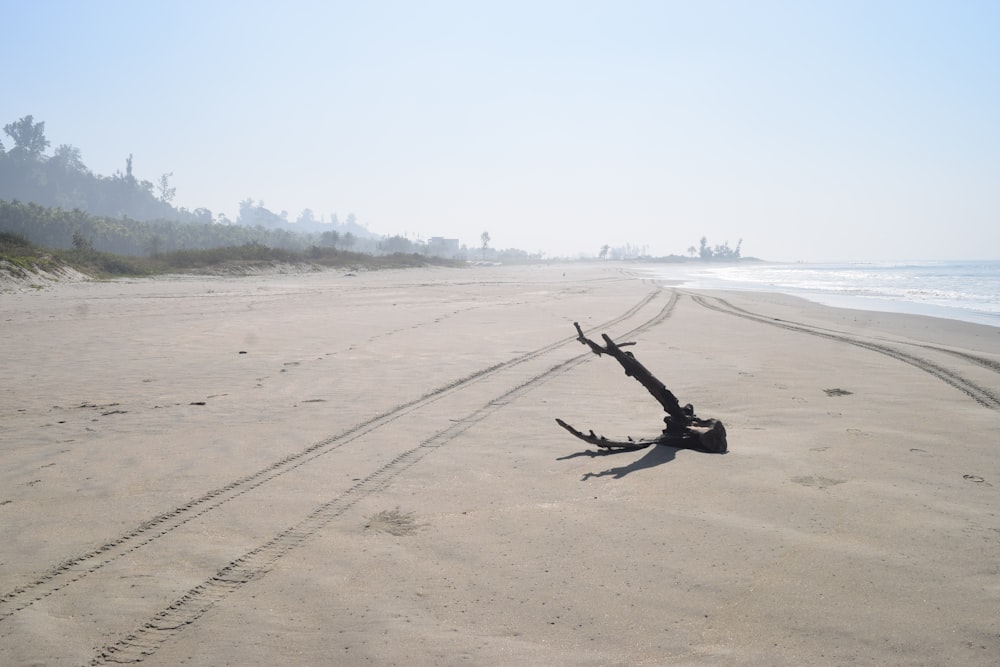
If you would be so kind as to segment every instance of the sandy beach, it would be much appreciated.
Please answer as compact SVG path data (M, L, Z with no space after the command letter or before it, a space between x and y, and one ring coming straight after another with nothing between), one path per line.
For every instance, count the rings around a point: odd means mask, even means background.
M829 308L778 294L694 291L652 279L628 264L594 263L553 265L80 282L0 292L0 664L7 665L769 665L994 665L1000 646L1000 329L933 318ZM720 419L728 431L729 453L716 455L662 446L634 452L602 453L559 428L554 418L609 436L655 437L663 425L661 407L610 358L593 355L575 339L575 320L592 337L634 342L633 354L700 416Z

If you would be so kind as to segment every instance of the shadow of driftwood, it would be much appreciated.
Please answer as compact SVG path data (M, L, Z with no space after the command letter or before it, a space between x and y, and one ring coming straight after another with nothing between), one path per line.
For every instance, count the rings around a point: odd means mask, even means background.
M638 450L644 453L640 458L627 465L608 469L595 473L585 473L580 481L585 481L591 478L610 477L621 479L626 475L639 470L650 468L673 461L679 448L662 445L655 445L643 450ZM581 456L588 456L592 458L629 453L629 450L587 450L558 458L557 460L565 460Z

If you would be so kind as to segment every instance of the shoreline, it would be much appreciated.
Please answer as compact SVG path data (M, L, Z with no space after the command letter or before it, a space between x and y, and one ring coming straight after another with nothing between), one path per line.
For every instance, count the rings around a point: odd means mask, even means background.
M956 320L1000 328L1000 313L974 308L967 304L956 305L952 303L945 305L881 294L846 293L841 290L858 290L861 284L841 285L837 289L778 284L739 278L731 279L718 276L714 271L721 268L731 269L742 265L738 263L724 264L696 263L689 265L663 266L649 270L653 274L683 281L689 288L750 292L773 292L801 298L819 304L837 308L916 315ZM949 262L844 262L822 263L789 263L760 261L746 264L747 269L773 269L791 268L795 272L805 272L817 269L824 271L841 266L864 271L868 267L884 268L888 266L921 266L932 267ZM986 262L959 262L968 265L998 264L994 261Z
M989 327L1000 330L1000 314L958 306L946 306L880 296L855 295L816 291L803 288L726 280L704 274L706 270L739 266L741 262L699 262L690 260L677 262L618 262L610 261L553 260L522 264L481 263L473 262L463 267L391 267L371 270L415 270L439 268L476 270L486 267L504 267L516 270L529 266L542 267L570 266L600 268L601 264L620 265L661 280L672 286L700 290L782 294L832 308L887 314L909 315L959 321ZM313 265L283 265L260 271L249 270L244 273L185 273L116 278L97 280L72 271L52 275L43 271L19 278L0 272L0 294L43 290L71 282L119 282L227 278L241 279L273 275L301 275L313 273L345 274L356 272L351 268L332 268ZM752 267L769 266L824 267L837 264L878 265L892 262L789 263L747 258L742 263Z
M557 265L172 279L59 284L43 291L2 293L0 353L9 381L0 391L0 533L0 663L80 664L136 659L147 665L299 664L670 665L990 663L1000 649L995 553L1000 543L1000 345L995 328L935 318L830 308L784 294L676 288L626 262L596 265ZM611 360L593 355L575 340L574 320L590 335L637 343L629 351L699 415L724 421L730 453L715 455L664 447L608 455L566 434L553 419L612 437L656 435L663 410Z

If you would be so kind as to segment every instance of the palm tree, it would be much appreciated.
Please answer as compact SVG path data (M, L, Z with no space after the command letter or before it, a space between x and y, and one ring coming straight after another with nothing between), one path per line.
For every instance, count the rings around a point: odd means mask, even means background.
M491 239L488 231L484 231L481 235L482 246L483 256L484 261L486 257L486 252Z

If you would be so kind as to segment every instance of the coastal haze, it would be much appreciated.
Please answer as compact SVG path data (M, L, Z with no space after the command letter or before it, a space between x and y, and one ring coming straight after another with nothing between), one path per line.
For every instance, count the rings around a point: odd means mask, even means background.
M295 221L306 208L319 220L352 214L375 235L454 238L474 249L488 230L492 246L555 256L597 255L604 245L633 248L650 255L685 254L704 235L713 244L744 240L743 255L789 261L992 258L1000 244L1000 41L997 3L821 2L802 3L570 2L521 3L175 2L166 7L144 3L7 2L0 58L6 62L0 124L30 115L43 122L52 145L73 144L96 174L122 172L131 154L138 177L152 181L170 172L178 205L236 219L240 202L249 198Z
M995 665L1000 651L1000 262L1000 6L995 3L479 2L220 2L5 2L0 141L0 665L510 665ZM711 453L664 444L613 451L601 445L655 441L665 433L656 380L673 392L696 428L723 423L729 452ZM580 337L622 345L654 377L641 384Z

